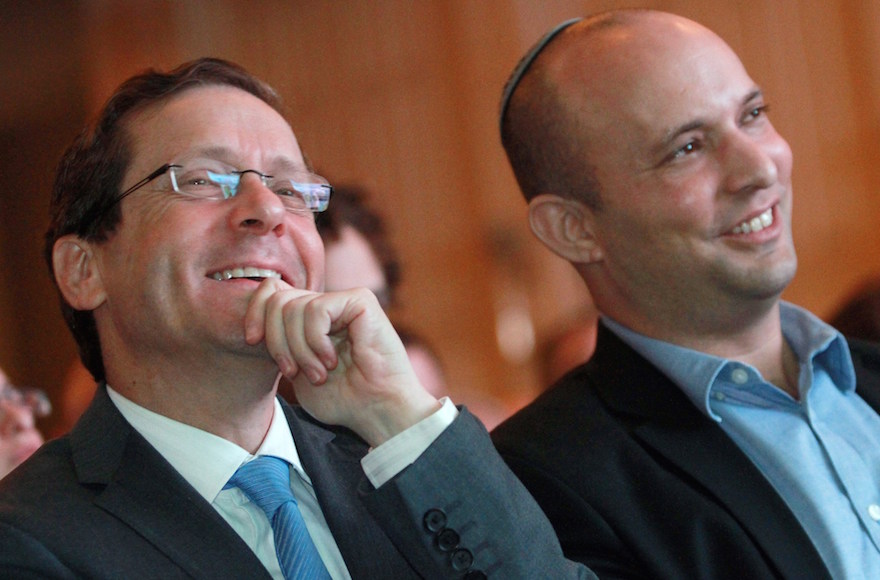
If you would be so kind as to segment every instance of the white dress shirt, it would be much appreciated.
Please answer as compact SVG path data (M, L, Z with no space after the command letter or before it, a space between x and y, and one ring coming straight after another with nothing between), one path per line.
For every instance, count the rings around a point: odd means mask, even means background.
M241 465L259 455L273 455L291 463L291 487L312 539L330 575L336 580L350 580L350 575L318 503L310 478L303 468L287 421L277 398L272 420L266 435L255 455L225 439L153 412L131 401L108 386L108 394L122 415L218 512L251 548L273 577L283 579L275 549L271 526L264 512L237 488L222 489ZM365 474L375 487L379 487L414 461L454 420L459 412L448 398L443 398L441 409L368 453L361 461Z

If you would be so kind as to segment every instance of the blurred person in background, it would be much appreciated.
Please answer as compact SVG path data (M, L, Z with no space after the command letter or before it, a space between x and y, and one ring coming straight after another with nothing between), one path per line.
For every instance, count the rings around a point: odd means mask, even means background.
M333 203L317 219L317 227L325 245L325 291L336 291L364 287L374 292L383 308L393 313L400 308L397 291L401 280L401 267L397 252L390 240L387 228L381 215L370 207L368 192L362 187L344 184L334 188ZM414 330L400 327L395 324L417 376L428 391L438 397L448 395L445 373L440 356L426 338Z
M359 186L342 185L334 188L333 202L324 213L317 218L316 224L325 246L325 291L335 291L363 287L372 291L386 310L397 306L397 290L401 277L401 269L397 252L391 243L383 218L368 205L368 192Z
M39 390L14 386L0 368L0 479L5 476L37 450L43 444L43 437L36 427L36 418L48 415L51 410L51 406L45 394Z
M423 386L437 398L448 395L447 379L443 363L433 346L423 336L398 326L397 330L415 372Z

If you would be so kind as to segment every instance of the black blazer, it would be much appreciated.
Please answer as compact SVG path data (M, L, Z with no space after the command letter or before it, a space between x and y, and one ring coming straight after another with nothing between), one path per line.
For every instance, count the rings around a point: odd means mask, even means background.
M585 563L603 578L697 579L830 578L829 573L814 546L788 507L762 474L721 428L700 412L668 378L601 324L594 356L493 432L495 446L539 502L555 527L566 556ZM861 395L876 411L880 406L880 352L874 344L850 342Z
M92 404L69 436L50 442L0 483L0 578L158 578L251 579L268 578L268 573L250 549L221 517L119 413L102 386ZM376 491L366 479L359 462L368 449L364 442L347 429L332 429L313 420L303 410L283 404L304 467L311 476L318 500L352 577L368 579L484 577L497 578L594 578L585 568L564 560L550 523L493 449L483 426L465 410L416 462Z

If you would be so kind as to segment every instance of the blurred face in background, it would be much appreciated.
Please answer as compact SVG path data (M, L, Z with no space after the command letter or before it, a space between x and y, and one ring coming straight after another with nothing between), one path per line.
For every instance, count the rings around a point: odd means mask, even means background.
M341 227L339 233L339 239L325 243L325 291L339 291L362 287L368 288L376 294L384 305L383 299L388 293L388 284L380 262L366 237L351 226L346 224Z
M448 392L445 375L440 361L434 353L421 344L406 344L406 350L408 357L419 380L424 387L428 391L437 398L447 396Z
M27 458L43 443L43 437L35 426L35 412L42 412L41 401L32 393L22 391L12 386L5 374L0 369L0 479L6 475Z

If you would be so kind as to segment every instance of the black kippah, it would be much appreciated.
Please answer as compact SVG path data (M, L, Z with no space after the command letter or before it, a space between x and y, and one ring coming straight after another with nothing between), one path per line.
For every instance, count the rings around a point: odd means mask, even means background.
M512 95L522 78L539 54L556 35L566 28L583 19L579 17L564 21L556 26L539 39L537 43L522 57L513 71L506 84L503 93L501 103L499 120L499 124L503 129L503 120Z

